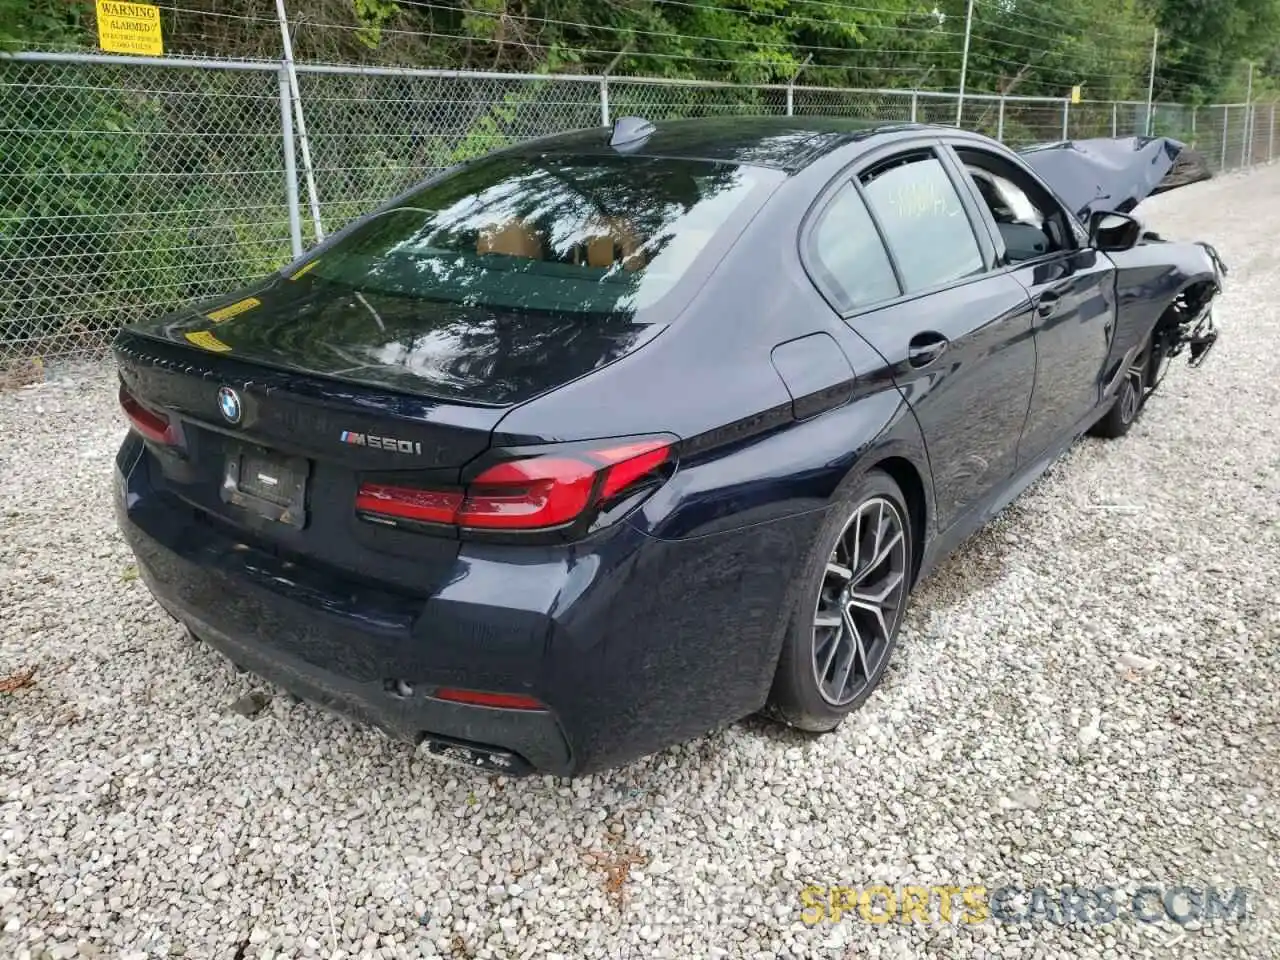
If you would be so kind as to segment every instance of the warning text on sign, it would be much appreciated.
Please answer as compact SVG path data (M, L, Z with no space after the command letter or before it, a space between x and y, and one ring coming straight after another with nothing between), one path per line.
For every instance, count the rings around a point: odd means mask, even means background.
M96 0L96 7L99 43L102 50L110 52L158 56L163 55L160 12L158 7L149 4L122 2L115 0Z

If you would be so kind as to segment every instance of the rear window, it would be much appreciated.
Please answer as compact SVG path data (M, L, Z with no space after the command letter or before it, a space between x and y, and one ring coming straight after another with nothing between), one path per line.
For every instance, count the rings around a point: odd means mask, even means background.
M953 183L938 159L930 153L925 152L896 158L863 177L867 202L880 221L888 247L899 265L905 292L910 293L979 273L985 267L975 234Z
M308 273L359 292L428 299L473 307L558 314L624 314L644 323L637 314L662 301L769 172L755 168L683 159L510 155L484 159L412 195L362 225L319 256Z

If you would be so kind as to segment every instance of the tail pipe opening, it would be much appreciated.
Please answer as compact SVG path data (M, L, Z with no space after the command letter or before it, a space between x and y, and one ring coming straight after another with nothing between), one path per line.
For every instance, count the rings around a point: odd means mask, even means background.
M480 772L500 774L513 777L523 777L532 773L534 768L526 759L515 752L483 744L432 734L421 734L416 748L419 754L437 762L466 767Z

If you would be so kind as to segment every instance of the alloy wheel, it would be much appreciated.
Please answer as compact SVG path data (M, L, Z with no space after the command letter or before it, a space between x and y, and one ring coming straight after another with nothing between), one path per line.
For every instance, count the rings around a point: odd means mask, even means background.
M1144 350L1131 364L1125 374L1125 383L1122 389L1119 401L1120 405L1120 414L1123 424L1132 422L1140 407L1145 389L1148 363L1148 352Z
M908 567L906 526L899 508L886 497L875 496L862 503L846 523L826 564L815 610L812 651L814 677L823 700L833 707L845 706L862 694L884 665L900 617Z
M1146 357L1142 356L1138 361L1134 361L1125 372L1124 379L1124 388L1120 393L1120 419L1129 424L1138 414L1138 404L1142 399L1142 390L1147 371L1147 364Z

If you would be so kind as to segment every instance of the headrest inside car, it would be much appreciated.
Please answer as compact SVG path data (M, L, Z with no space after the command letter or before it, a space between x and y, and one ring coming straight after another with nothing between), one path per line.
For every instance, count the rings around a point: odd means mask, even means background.
M499 227L482 230L477 245L477 254L496 254L534 259L542 259L543 254L541 241L534 231L519 221L511 221Z
M633 229L626 222L619 219L610 219L603 224L603 230L586 243L586 259L589 266L600 268L608 268L620 259L625 270L633 271L641 268L646 264L639 239Z

